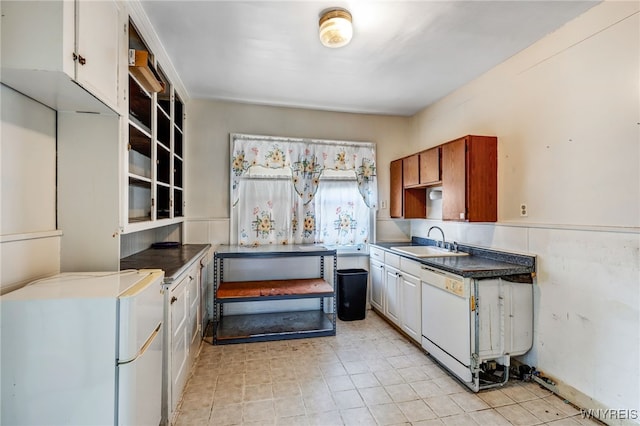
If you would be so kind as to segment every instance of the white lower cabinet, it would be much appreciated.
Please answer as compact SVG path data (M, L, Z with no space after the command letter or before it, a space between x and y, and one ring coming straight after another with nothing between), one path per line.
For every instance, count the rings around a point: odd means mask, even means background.
M383 312L385 287L385 276L384 263L373 259L370 260L370 266L369 271L371 288L370 299L371 306L381 312Z
M408 334L411 338L417 342L421 342L421 281L419 277L420 263L403 258L401 260L401 281L400 285L401 303L401 321L400 325L403 331Z
M371 294L370 302L373 307L388 320L396 325L413 340L420 343L421 339L421 314L422 310L421 299L420 263L385 251L373 246L370 250L371 255L370 264Z
M171 424L201 342L200 335L200 306L199 280L200 274L200 262L197 262L167 286L165 293L165 324L167 324L165 331L166 340L163 403L163 424Z
M190 279L188 283L188 324L189 354L189 364L192 365L196 358L201 341L200 326L200 317L201 313L200 308L200 275L198 270L193 267L194 271L193 279Z
M385 292L384 315L390 320L397 325L400 326L401 322L401 275L399 270L389 265L385 265Z
M169 295L170 300L169 312L170 350L169 356L170 360L169 364L170 370L170 396L169 400L171 412L175 410L180 397L180 393L183 388L187 378L188 344L189 340L187 331L188 321L188 277L183 277L176 286L172 288Z

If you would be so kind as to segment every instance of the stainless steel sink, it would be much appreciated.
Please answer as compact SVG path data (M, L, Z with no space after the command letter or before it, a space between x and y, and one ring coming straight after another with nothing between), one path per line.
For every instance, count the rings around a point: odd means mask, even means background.
M391 247L391 250L397 251L397 252L422 258L435 257L467 256L468 256L468 253L460 252L453 252L442 248L431 246L401 246L397 247Z

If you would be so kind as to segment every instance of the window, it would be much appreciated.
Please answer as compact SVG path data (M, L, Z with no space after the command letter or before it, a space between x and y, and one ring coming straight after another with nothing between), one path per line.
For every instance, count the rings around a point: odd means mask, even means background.
M332 245L347 245L367 243L371 238L372 213L376 206L377 192L375 177L375 149L374 144L292 139L241 135L232 135L231 140L231 190L232 200L231 223L231 242L244 245L322 243Z

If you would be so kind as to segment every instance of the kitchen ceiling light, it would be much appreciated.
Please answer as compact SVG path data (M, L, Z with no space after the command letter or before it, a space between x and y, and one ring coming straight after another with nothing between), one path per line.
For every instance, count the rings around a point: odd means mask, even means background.
M327 47L332 48L336 48L344 46L349 43L353 35L352 22L352 17L348 10L338 8L334 8L324 11L322 14L319 21L319 36L322 44Z

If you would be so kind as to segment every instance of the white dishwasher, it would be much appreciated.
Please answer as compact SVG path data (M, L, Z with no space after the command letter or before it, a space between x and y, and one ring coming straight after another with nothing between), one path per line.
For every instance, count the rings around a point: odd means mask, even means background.
M494 278L481 280L466 278L422 265L421 275L422 287L422 346L442 365L450 371L474 391L502 385L508 380L508 370L511 356L523 354L531 348L533 331L533 300L532 283L511 282L501 278Z

